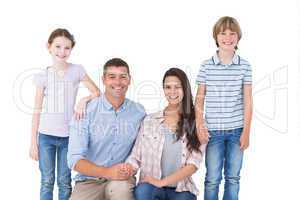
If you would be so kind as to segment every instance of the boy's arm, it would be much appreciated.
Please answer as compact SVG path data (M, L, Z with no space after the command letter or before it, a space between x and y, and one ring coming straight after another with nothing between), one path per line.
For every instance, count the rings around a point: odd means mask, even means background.
M244 100L244 124L243 131L241 135L240 142L240 148L243 150L247 149L249 145L249 140L251 124L253 108L252 95L252 85L250 84L246 84L243 86Z
M205 84L199 84L196 97L195 104L195 113L196 121L197 135L199 140L201 144L205 144L208 143L209 137L208 131L206 127L204 117L203 119L204 109L204 103L206 88Z

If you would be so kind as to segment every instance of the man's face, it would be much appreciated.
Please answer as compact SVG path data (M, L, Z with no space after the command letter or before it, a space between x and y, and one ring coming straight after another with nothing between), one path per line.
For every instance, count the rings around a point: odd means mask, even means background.
M126 67L121 66L115 67L117 66L111 66L109 67L108 67L102 78L104 86L105 86L105 93L110 96L114 98L124 98L126 95L127 90L129 85L130 85L130 75L129 75Z

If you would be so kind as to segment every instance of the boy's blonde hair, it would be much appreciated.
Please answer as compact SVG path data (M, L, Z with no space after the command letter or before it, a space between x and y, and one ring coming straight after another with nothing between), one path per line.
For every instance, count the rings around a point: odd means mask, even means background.
M217 41L217 35L221 32L226 30L227 29L231 30L232 31L237 33L238 37L238 42L241 39L242 35L241 29L238 22L235 18L227 16L223 16L225 17L221 17L216 23L213 28L213 36L215 40L217 47L219 47L219 45ZM237 47L236 48L237 50Z

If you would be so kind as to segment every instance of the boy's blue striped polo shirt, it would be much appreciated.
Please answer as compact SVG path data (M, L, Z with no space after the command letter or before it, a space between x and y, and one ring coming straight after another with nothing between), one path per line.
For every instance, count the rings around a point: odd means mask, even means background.
M196 81L198 85L202 84L206 86L205 103L204 107L205 119L208 130L229 130L243 127L244 119L243 87L244 84L252 84L252 71L249 62L239 56L240 55L235 54L230 64L225 65L221 63L216 52L213 57L203 62L201 66Z

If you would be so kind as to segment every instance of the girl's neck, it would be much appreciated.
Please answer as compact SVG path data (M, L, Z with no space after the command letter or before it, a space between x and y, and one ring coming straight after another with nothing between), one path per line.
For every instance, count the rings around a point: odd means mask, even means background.
M232 61L233 57L235 53L235 51L229 51L219 50L218 52L218 56L222 64L230 64Z
M53 63L52 66L54 69L59 70L66 70L69 64L70 63L65 62L61 63L55 62L57 63Z

